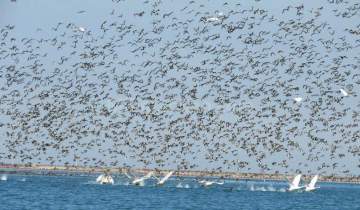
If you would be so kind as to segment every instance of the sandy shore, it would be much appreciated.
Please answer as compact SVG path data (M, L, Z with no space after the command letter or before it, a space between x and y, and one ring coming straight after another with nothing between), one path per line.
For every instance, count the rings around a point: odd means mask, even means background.
M112 174L121 174L126 172L128 170L125 168L106 168L94 167L72 166L62 166L40 165L30 165L10 164L0 165L0 173L25 174L39 174L43 175L70 174L78 173L87 174L92 174L103 173L105 170ZM184 177L209 177L230 179L257 180L269 180L286 181L286 179L292 179L293 176L289 175L279 174L266 174L248 173L226 172L192 171L176 171L174 175ZM360 184L360 176L355 177L325 176L320 176L319 181L325 182L348 183L356 184ZM131 172L134 173L144 174L150 171L154 171L158 175L163 175L170 171L169 170L139 169L131 169ZM302 179L309 180L313 177L304 175Z

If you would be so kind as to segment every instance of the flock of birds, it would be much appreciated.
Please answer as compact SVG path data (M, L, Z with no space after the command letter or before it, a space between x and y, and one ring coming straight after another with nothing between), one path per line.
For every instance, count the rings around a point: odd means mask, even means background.
M155 176L153 171L149 171L146 175L138 177L133 175L129 175L126 171L125 175L131 182L132 185L139 186L143 186L145 185L145 181L154 177L157 181L156 186L160 186L164 185L167 180L173 175L175 171L169 171L164 177L160 178L159 178ZM114 184L114 180L110 174L106 173L102 174L97 177L96 182L100 184ZM225 183L223 182L218 182L210 180L202 179L198 181L198 183L205 187L207 187L215 184L222 185Z
M155 186L159 187L164 185L173 175L175 171L169 171L164 177L160 178L155 176L153 171L149 171L146 175L142 176L134 176L127 173L124 174L129 181L130 179L130 183L125 184L130 184L134 186L138 186L142 187L145 186L145 181L149 179L155 179L156 181ZM300 186L301 178L302 174L297 174L293 180L288 182L289 186L286 190L282 188L277 191L282 192L311 192L315 191L321 187L315 185L318 181L319 175L315 175L307 185ZM103 174L99 175L96 179L96 183L103 185L114 185L115 183L114 179L107 171ZM197 183L204 188L208 188L214 185L224 185L224 181L219 182L215 180L203 179L196 179ZM277 190L271 187L267 189L262 187L256 190L252 184L249 189L252 191L275 191ZM6 174L2 174L0 177L0 182L5 182L9 179ZM181 182L175 187L183 188ZM24 178L22 178L18 181L24 182L27 180ZM235 187L230 187L230 190L233 191ZM189 184L185 184L186 188L189 188Z
M318 182L319 175L315 175L308 184L301 186L300 185L302 174L297 174L292 181L289 181L289 188L286 190L289 192L300 192L304 191L307 192L311 192L316 190L320 188L321 187L316 186L317 180ZM125 176L130 180L132 185L139 186L145 186L145 181L151 178L155 178L157 181L156 186L160 186L164 185L167 180L174 174L174 171L171 171L166 174L163 178L159 178L155 176L153 171L149 171L145 176L139 177L131 176L127 173L125 173ZM110 174L106 173L102 174L97 177L96 182L100 184L115 184L114 180ZM223 185L225 181L219 182L211 180L201 179L202 180L198 180L198 182L201 186L205 187L209 187L213 185Z
M111 167L134 167L161 168L177 170L194 170L305 174L350 175L360 174L359 158L360 154L359 139L360 103L357 91L360 84L360 25L358 21L360 13L360 4L355 1L332 0L311 2L293 1L290 6L279 3L278 8L272 8L267 2L258 0L239 2L182 1L176 2L159 0L138 2L116 0L111 11L104 15L99 24L82 25L75 22L55 22L51 28L38 28L34 37L17 31L16 25L6 25L0 29L0 127L1 137L0 162L38 163ZM92 15L91 11L80 10L75 15L85 18ZM138 183L147 179L143 176ZM22 4L18 1L12 4Z

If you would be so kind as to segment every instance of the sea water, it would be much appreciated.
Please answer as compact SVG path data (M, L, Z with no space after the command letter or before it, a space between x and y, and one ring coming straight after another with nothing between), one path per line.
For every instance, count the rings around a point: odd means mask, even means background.
M65 209L73 210L108 209L154 209L158 210L181 209L202 209L206 210L215 209L307 209L312 210L319 209L330 210L360 209L360 185L319 183L320 189L314 192L286 192L287 186L285 182L226 180L224 184L207 187L202 187L194 178L182 178L172 177L161 187L156 186L156 180L147 180L144 186L132 186L126 178L121 176L114 176L115 185L100 185L95 182L96 176L89 175L63 176L33 176L7 175L7 179L0 182L0 209L8 210L28 210L41 209L48 210L52 209L56 210Z

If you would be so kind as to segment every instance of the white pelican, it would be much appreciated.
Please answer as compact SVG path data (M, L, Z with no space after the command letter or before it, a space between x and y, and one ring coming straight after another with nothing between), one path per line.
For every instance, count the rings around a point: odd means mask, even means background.
M158 181L157 185L162 185L171 177L174 172L175 171L171 171L165 175L162 179L158 179L157 177Z
M148 179L152 176L153 176L153 172L150 172L144 176L139 178L135 178L126 173L125 174L128 178L132 180L132 182L130 182L134 185L144 186L142 185L144 185L144 181Z
M318 179L319 175L315 175L312 179L308 185L306 185L305 191L309 192L310 191L315 191L313 190L317 189L321 187L315 187L315 185Z
M344 97L348 96L349 95L344 89L340 89L341 92Z
M202 180L198 182L203 186L206 187L210 186L214 184L222 185L225 183L223 182L218 182L205 180Z
M289 187L288 191L297 191L305 187L303 186L299 186L301 180L301 176L303 175L299 174L295 176L294 180L290 183L289 182Z
M86 29L83 27L78 27L78 30L81 32L85 32Z
M103 175L98 176L96 180L97 183L104 184L114 184L114 180L113 179L110 175L105 174L101 174Z
M207 22L213 22L221 20L217 17L209 17L207 18L206 19Z
M296 97L292 99L296 100L295 101L299 103L300 102L304 99L300 97Z

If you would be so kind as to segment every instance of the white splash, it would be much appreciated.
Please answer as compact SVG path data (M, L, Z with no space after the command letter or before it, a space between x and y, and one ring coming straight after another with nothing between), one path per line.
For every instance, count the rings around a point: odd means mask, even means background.
M286 189L285 188L281 188L280 187L279 192L286 192Z
M188 184L183 185L180 181L176 186L176 188L182 188L189 189L190 187L190 185Z
M0 180L3 181L7 181L7 175L4 174L2 175Z
M250 187L247 188L251 191L255 191L270 192L286 192L286 189L283 188L277 189L272 186L263 186L257 187L252 184L251 183Z
M269 186L267 187L267 191L277 192L275 191L277 191L276 188L272 187L273 186Z

